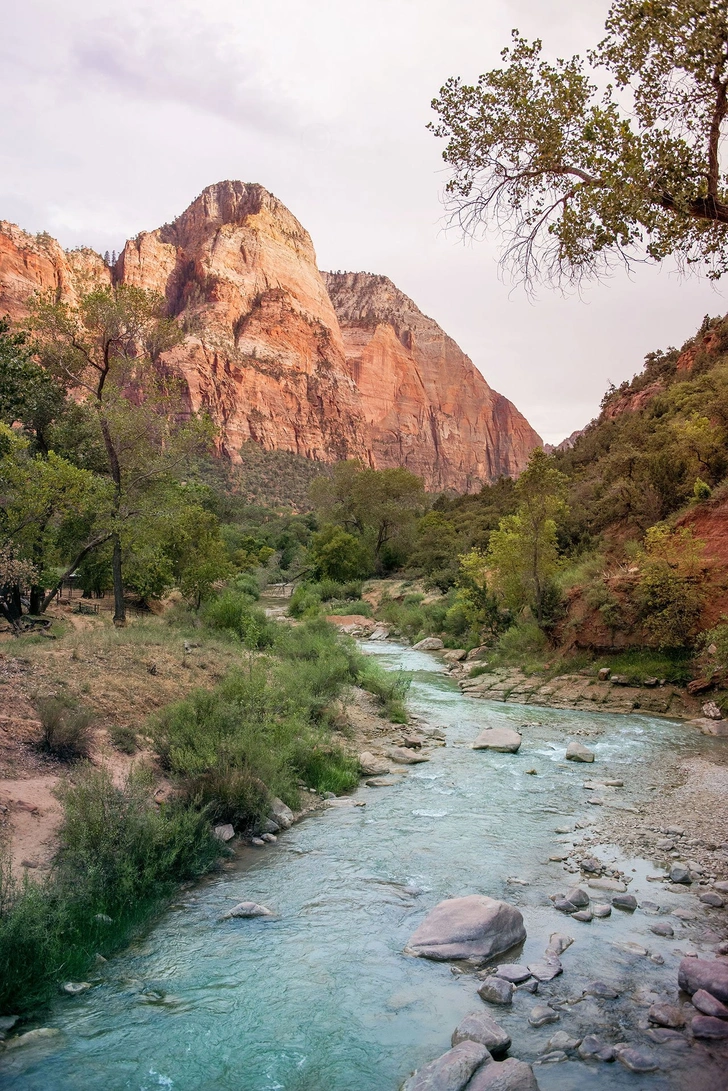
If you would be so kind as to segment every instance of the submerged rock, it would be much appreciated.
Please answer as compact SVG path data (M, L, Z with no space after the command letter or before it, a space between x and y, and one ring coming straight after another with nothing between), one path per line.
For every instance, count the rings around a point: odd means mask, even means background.
M638 1073L646 1073L656 1071L659 1067L659 1063L653 1054L647 1050L639 1048L627 1046L618 1046L615 1050L615 1054L617 1058L628 1070Z
M497 976L515 984L521 983L531 977L531 973L527 966L514 964L502 964L497 968L496 975Z
M728 962L703 960L695 958L683 958L679 964L678 981L680 988L692 995L699 990L707 992L724 1003L728 1003Z
M457 960L470 958L488 960L526 940L526 931L520 911L507 903L481 895L474 894L441 902L431 911L410 938L406 949L407 953L436 960Z
M521 746L522 738L518 732L509 728L495 728L482 731L471 745L473 750L491 750L504 753L516 753Z
M238 904L221 916L221 920L232 919L248 919L260 917L273 917L272 911L266 907L250 901L245 901Z
M402 1091L459 1091L472 1086L469 1082L474 1073L483 1065L488 1065L492 1062L488 1050L481 1044L469 1039L461 1042L444 1054L415 1072L402 1086Z
M593 763L595 759L595 753L577 741L573 740L568 745L566 752L566 760L587 763Z
M548 982L563 972L563 967L558 957L554 955L550 955L541 960L528 964L528 968L533 977L540 982Z
M681 1027L685 1025L685 1019L680 1008L667 1003L658 1003L652 1005L648 1012L648 1018L649 1022L661 1027L673 1029Z
M593 1060L605 1062L613 1061L615 1056L614 1051L614 1047L605 1043L594 1034L585 1037L578 1049L578 1054L581 1059L586 1061Z
M495 976L487 979L478 989L478 994L484 1002L502 1005L507 1005L511 1004L515 988L512 982L500 977Z
M530 1025L536 1029L548 1024L560 1021L560 1017L559 1013L547 1005L539 1004L532 1009L528 1020Z
M511 1043L511 1039L507 1032L484 1010L478 1010L470 1013L463 1018L454 1032L451 1041L452 1047L465 1040L476 1041L486 1048L493 1057L498 1058L505 1055Z
M698 1015L693 1018L691 1022L691 1029L694 1037L705 1039L719 1040L728 1039L728 1024L725 1020L705 1015Z

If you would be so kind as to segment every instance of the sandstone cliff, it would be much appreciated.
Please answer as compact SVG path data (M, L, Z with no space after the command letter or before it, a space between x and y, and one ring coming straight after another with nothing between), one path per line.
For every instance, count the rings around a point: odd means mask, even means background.
M354 457L376 467L403 465L422 475L429 489L475 490L500 476L518 474L539 438L511 403L493 391L454 342L385 278L358 274L320 274L310 236L288 210L261 186L227 181L208 187L174 222L128 241L113 271L92 250L65 251L47 235L32 236L0 220L0 313L22 320L32 291L51 289L71 304L92 286L125 283L160 292L186 332L185 342L163 357L163 365L183 377L191 410L205 409L219 425L219 452L235 461L242 444L252 439L267 450L282 450L325 462Z

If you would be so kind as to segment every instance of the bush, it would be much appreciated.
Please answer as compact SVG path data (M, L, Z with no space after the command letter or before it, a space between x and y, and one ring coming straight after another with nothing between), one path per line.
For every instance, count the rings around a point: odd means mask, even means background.
M384 671L375 661L370 660L361 676L360 682L361 686L376 697L382 706L385 713L392 722L405 724L408 720L405 703L405 699L411 683L411 676L401 671L396 673Z
M535 620L523 620L512 626L501 635L495 645L489 660L490 666L503 665L520 665L527 672L543 669L544 661L548 647L548 640Z
M113 725L108 730L109 736L114 747L125 754L134 754L138 748L138 740L137 733L131 726L123 725Z
M249 648L259 648L270 647L275 639L276 627L266 616L262 610L251 605L251 597L234 590L228 590L204 605L202 617L204 624L210 629L224 631L238 638Z
M241 573L234 578L229 584L229 589L238 593L248 596L253 600L257 601L260 597L260 587L257 579L251 573Z
M88 709L65 697L49 697L40 699L36 704L42 726L41 749L62 761L75 761L88 756L90 744L90 730L94 714Z

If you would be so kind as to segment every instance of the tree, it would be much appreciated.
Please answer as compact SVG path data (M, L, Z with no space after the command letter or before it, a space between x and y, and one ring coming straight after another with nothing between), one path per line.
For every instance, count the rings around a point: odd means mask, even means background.
M692 528L685 526L673 529L664 524L657 524L646 532L636 596L646 633L662 648L682 648L688 646L697 633L702 609L707 593L704 584L703 541L694 538Z
M315 574L317 579L329 579L339 582L344 582L368 576L371 572L371 560L360 539L340 526L328 525L312 537L309 551Z
M169 460L169 406L154 406L149 387L161 391L160 380L152 373L161 353L177 344L184 335L175 321L165 316L164 298L131 286L123 285L113 288L97 289L83 296L77 307L58 301L53 294L37 296L33 301L29 327L35 335L35 352L46 370L77 394L84 395L95 414L114 491L111 536L113 546L112 565L114 593L114 622L123 625L125 616L122 564L122 524L134 509L127 502L130 495L161 472L161 466L149 463L150 442L167 467Z
M517 512L502 519L498 529L491 533L487 556L487 560L493 574L493 583L509 610L517 612L526 606L531 608L539 625L543 627L553 610L557 596L553 580L559 567L557 532L557 519L567 514L564 494L567 480L540 447L531 452L528 466L516 483L516 492L519 503Z
M409 564L422 570L427 578L427 584L438 588L444 593L458 581L458 536L454 524L438 511L431 511L418 521L416 543L409 559Z
M578 55L552 64L541 57L542 41L528 42L514 30L512 48L503 50L504 67L482 74L474 86L450 77L432 104L440 120L429 127L448 142L442 156L454 172L446 187L457 219L468 232L494 227L504 238L503 260L530 289L537 280L560 284L606 275L616 263L628 266L639 257L659 261L672 254L683 268L700 262L715 279L728 270L728 188L719 155L728 112L728 11L725 0L614 0L607 16L605 36L584 62ZM601 91L592 77L603 82L602 69L612 81Z
M11 330L9 319L0 319L0 420L10 425L21 421L25 431L33 438L35 446L46 455L49 448L48 430L66 404L65 390L50 374L33 359L27 336L22 330Z

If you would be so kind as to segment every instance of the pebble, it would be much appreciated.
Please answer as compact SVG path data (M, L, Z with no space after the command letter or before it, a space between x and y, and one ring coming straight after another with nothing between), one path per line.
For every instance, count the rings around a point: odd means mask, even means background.
M546 1005L536 1005L531 1011L528 1021L531 1026L535 1028L539 1028L547 1024L554 1023L560 1020L560 1014Z
M646 1050L634 1047L626 1046L618 1046L615 1050L615 1054L617 1058L628 1070L638 1073L646 1073L655 1071L659 1068L659 1064L653 1054Z
M60 991L70 996L75 996L83 993L92 988L91 982L66 982L60 986Z
M612 906L619 909L630 912L634 912L637 908L637 900L635 896L627 893L617 893L612 899Z
M598 999L617 999L619 994L615 989L604 982L600 981L595 981L588 984L584 990L584 995L592 996Z
M566 899L578 908L583 908L588 906L590 900L588 895L584 890L577 886L569 890L566 895Z
M717 908L722 908L725 904L725 900L720 894L713 891L707 891L699 896L700 902L709 906Z
M583 1039L578 1051L579 1057L583 1060L599 1060L604 1062L608 1062L614 1060L614 1047L608 1045L602 1041L595 1035L588 1035Z
M587 923L592 921L593 917L592 912L585 910L580 910L572 915L572 919Z
M671 867L669 874L670 881L675 884L682 884L689 885L691 880L688 868L683 865L677 864Z
M266 843L262 838L256 837L252 837L250 840L250 844L257 847L264 847Z
M261 840L268 843L277 843L277 838L275 834L266 832L261 835Z
M558 1050L568 1052L577 1049L581 1043L581 1039L572 1037L567 1033L563 1031L559 1031L554 1034L548 1042L546 1048L551 1051Z
M674 935L674 928L666 921L658 921L650 926L650 931L659 936L667 938L672 938Z
M533 977L540 982L546 982L551 980L563 972L563 967L558 957L551 956L527 965Z
M665 1003L652 1004L648 1012L648 1020L653 1023L661 1027L674 1029L685 1025L685 1019L680 1009L676 1006Z
M514 986L511 982L499 977L490 977L478 988L478 993L482 1000L489 1003L501 1005L511 1005L514 991Z
M605 918L611 916L611 906L607 904L594 903L591 908L593 915L598 918Z

